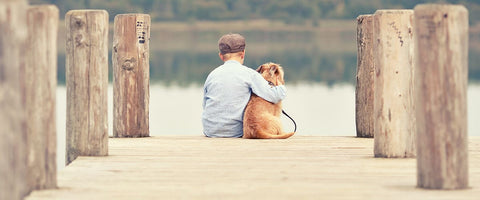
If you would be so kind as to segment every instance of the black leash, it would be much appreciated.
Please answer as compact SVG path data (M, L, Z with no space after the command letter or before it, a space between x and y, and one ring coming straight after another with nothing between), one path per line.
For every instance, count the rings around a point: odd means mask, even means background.
M294 128L295 126L294 131L295 132L296 132L297 126L295 120L291 117L282 109L282 113L288 117L294 124Z

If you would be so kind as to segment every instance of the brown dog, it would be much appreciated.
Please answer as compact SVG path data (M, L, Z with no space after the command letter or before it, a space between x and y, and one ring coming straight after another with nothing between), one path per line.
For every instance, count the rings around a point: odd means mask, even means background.
M293 135L296 132L287 133L283 132L280 117L282 110L281 102L274 104L265 100L253 93L245 109L243 125L243 138L260 139L285 139ZM282 68L280 65L273 63L267 63L260 66L257 70L269 83L275 85L284 84L284 73Z

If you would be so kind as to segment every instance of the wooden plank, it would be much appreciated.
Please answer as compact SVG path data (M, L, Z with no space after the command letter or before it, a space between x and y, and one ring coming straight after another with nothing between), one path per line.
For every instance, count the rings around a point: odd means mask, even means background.
M413 18L413 10L377 10L374 15L374 56L375 68L374 111L375 115L374 130L374 155L377 157L395 157L399 158L408 157L415 157L416 152L415 145L416 130L415 121L415 109L413 101L414 83L414 68L413 51L414 47L413 34L414 34L412 22Z
M357 137L365 137L369 138L374 137L374 82L375 74L373 50L373 15L360 15L357 19L357 59L356 82L356 88L355 92L356 104L355 103L356 110L355 114L356 120L356 125Z
M424 190L416 187L416 159L390 159L374 158L371 153L373 146L373 139L348 137L297 136L284 140L247 140L236 138L208 138L201 136L160 136L145 138L113 138L109 140L110 157L80 157L59 173L59 190L34 191L26 200L57 199L382 199L477 199L480 195L480 137L470 137L471 188L467 190L447 191Z
M26 136L25 123L25 109L23 95L25 87L21 82L22 74L25 64L22 62L25 56L25 45L27 38L27 23L26 18L27 6L27 1L21 0L0 0L0 102L0 186L0 199L18 200L30 192L26 178L27 170L26 166L27 152L27 148L25 140Z
M66 150L66 162L67 164L74 160L78 155L89 156L103 156L107 155L108 151L107 95L108 83L108 13L104 10L72 10L67 13L65 18L67 39L66 42L66 81L67 89Z
M56 99L57 73L57 39L59 15L59 11L57 7L53 5L30 6L27 13L27 19L29 36L26 45L26 50L24 77L23 81L26 87L25 96L27 114L26 119L28 123L26 123L27 135L26 139L28 148L28 158L27 163L28 171L27 175L28 183L31 189L56 188L57 167L56 152Z
M114 89L113 93L114 99L113 104L113 135L116 137L149 137L149 51L150 29L150 16L146 14L122 14L115 17L114 25L113 48L112 54L113 66L113 85Z
M456 5L423 4L415 7L415 29L417 36L416 55L417 59L416 78L416 114L418 134L417 138L418 156L418 186L423 188L440 189L463 189L468 188L468 156L467 109L468 65L468 11L464 6Z

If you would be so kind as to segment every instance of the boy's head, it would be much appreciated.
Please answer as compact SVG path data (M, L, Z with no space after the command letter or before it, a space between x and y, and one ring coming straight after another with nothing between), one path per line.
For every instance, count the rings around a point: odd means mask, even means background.
M219 40L218 42L219 48L219 55L222 60L228 60L233 57L241 57L242 60L244 56L245 44L245 38L239 34L234 34L230 33L230 34L223 35Z

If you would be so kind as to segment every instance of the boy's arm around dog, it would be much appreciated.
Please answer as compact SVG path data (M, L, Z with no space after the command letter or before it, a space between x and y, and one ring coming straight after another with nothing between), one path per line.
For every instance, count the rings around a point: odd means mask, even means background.
M274 86L269 85L268 81L267 81L258 73L256 72L252 74L252 78L250 88L251 88L253 93L254 93L258 96L272 103L277 103L286 98L286 88L284 85Z

